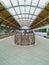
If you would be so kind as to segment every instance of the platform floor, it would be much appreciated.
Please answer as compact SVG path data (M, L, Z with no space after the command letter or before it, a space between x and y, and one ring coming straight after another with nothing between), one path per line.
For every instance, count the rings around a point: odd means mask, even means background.
M3 43L2 42L1 40L0 45L0 65L49 65L49 44L45 43L38 43L37 45L33 46L25 46L27 47L23 46L25 47L21 46L15 46L14 44L8 43L9 41L7 43L7 41Z

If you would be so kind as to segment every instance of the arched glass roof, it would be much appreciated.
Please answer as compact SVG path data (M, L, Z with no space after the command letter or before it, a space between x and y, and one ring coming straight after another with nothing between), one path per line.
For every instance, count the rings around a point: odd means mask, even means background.
M10 13L18 22L21 26L30 26L32 22L36 19L40 12L44 9L47 4L49 0L1 0L1 2Z

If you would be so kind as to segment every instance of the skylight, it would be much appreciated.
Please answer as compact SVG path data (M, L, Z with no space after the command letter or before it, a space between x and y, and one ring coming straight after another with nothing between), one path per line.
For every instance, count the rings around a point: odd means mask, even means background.
M1 0L1 2L10 13L15 19L17 22L18 20L18 23L22 26L30 26L30 24L34 21L41 11L42 11L49 1L49 0Z
M30 28L26 26L22 26L24 27L21 27L21 29L28 29Z

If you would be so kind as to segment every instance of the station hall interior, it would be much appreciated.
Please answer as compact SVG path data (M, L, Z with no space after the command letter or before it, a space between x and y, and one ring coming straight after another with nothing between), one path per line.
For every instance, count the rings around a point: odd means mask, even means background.
M49 65L49 0L0 0L0 65Z

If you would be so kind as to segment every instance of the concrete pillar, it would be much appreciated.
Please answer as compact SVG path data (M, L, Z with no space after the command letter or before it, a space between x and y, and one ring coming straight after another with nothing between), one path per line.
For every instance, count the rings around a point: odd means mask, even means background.
M14 38L14 42L16 45L16 34L15 32Z
M49 28L47 28L47 34L49 37Z
M47 28L47 33L49 29L49 28Z

